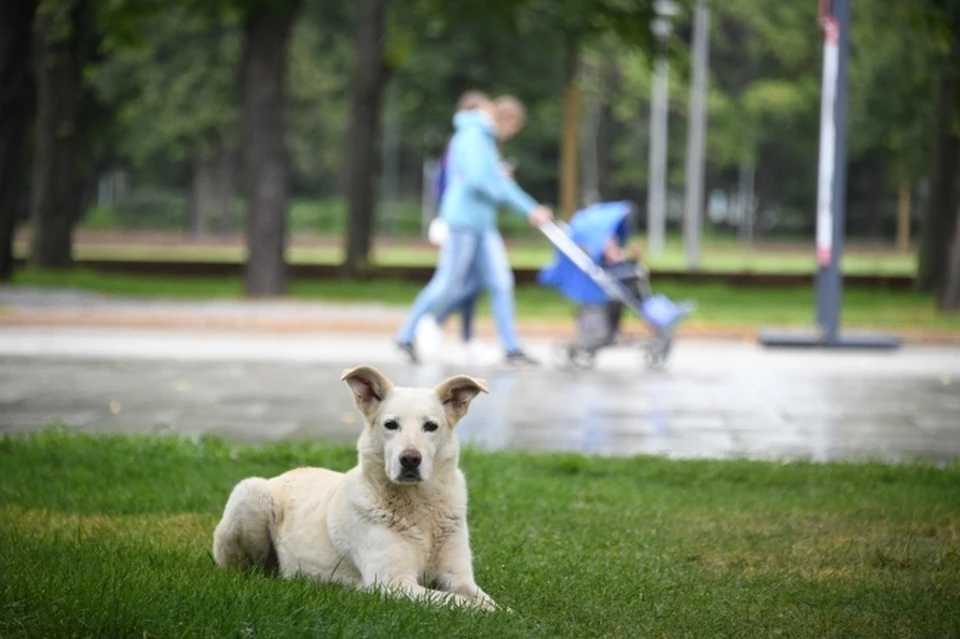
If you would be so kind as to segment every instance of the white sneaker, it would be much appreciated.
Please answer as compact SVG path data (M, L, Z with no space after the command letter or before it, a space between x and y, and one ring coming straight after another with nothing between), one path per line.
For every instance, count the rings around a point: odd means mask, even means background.
M480 364L483 360L483 356L484 350L481 344L474 340L465 342L461 342L461 362L465 365L475 365Z
M419 353L429 358L435 358L439 353L441 349L443 340L443 334L441 329L437 323L435 317L431 315L425 315L418 323L415 330L415 342Z

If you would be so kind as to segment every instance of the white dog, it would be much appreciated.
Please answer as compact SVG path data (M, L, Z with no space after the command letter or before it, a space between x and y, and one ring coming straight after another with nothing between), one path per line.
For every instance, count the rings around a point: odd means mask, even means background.
M217 564L224 568L256 566L289 577L301 574L320 581L336 582L363 588L381 588L411 598L496 609L494 601L474 582L466 519L467 491L464 477L458 466L459 446L453 429L475 396L487 390L484 381L464 376L451 377L432 389L396 387L373 367L361 366L342 373L366 422L358 442L359 464L345 474L319 468L298 468L271 479L255 477L242 480L233 490L214 534L213 551Z

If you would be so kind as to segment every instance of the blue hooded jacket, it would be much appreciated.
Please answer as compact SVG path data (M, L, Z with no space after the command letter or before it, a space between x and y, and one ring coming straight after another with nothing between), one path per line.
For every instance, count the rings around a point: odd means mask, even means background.
M502 206L526 218L536 205L536 201L513 181L502 173L496 142L496 128L488 115L478 110L457 113L453 121L456 132L450 143L445 176L446 183L440 207L440 216L448 225L451 230L468 231L482 233L497 229L496 218L498 208Z

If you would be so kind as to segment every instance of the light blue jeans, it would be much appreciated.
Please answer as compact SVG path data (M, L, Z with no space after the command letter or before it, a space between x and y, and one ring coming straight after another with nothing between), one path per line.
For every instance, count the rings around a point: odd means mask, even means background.
M398 332L397 339L399 343L413 343L417 324L424 315L435 312L438 307L446 307L449 300L459 296L477 262L481 244L481 234L451 229L447 239L441 248L435 272L429 283L418 295L413 304L409 316Z
M483 288L490 294L492 311L499 336L507 354L520 350L515 326L514 291L514 279L502 237L498 231L489 231L483 234L474 260L461 284L453 289L453 294L442 298L432 309L439 322L443 321L448 315L474 300Z

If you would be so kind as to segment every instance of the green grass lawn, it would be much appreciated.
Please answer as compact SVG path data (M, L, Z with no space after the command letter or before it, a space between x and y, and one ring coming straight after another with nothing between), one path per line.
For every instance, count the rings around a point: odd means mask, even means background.
M697 285L666 282L661 285L654 282L654 289L675 299L693 299L699 308L690 321L691 325L754 327L760 325L811 326L814 315L814 294L812 288L788 289L743 289L720 285ZM14 285L76 288L116 295L178 298L186 299L237 298L242 295L242 282L236 278L168 278L95 273L86 271L66 272L44 272L27 269L15 273ZM930 296L921 293L850 289L844 292L843 323L847 327L950 331L960 331L960 316L937 313ZM338 280L292 281L290 295L298 299L338 302L375 302L405 306L410 304L421 287L412 283L380 280L353 282ZM570 304L554 291L534 286L519 287L516 294L518 315L522 318L570 318L573 311ZM488 314L485 299L482 313Z
M346 469L354 463L354 451L307 441L263 446L232 445L219 440L76 435L54 430L27 437L3 436L0 446L0 637L19 637L643 637L951 637L960 632L960 466L781 463L737 461L673 461L656 458L605 459L563 455L465 453L462 460L470 491L469 519L478 584L516 613L487 614L425 607L331 586L220 571L209 556L212 533L233 483L252 474L270 476L304 463Z
M718 272L813 273L816 268L813 249L797 251L795 242L782 250L774 248L760 249L745 248L733 241L722 239L705 240L701 266L703 270ZM78 241L73 251L76 259L118 260L215 261L239 262L245 259L246 251L240 246L196 245L188 242L171 246L134 243L89 244ZM914 254L874 251L847 252L843 261L844 272L853 274L913 275L916 271L916 258ZM387 266L432 265L436 263L437 249L405 245L381 245L373 252L374 263ZM546 240L524 239L510 243L509 253L512 265L519 268L540 268L551 260L552 249ZM344 255L340 246L292 246L286 251L288 262L308 264L340 264ZM655 270L684 270L685 257L680 239L670 238L663 256L648 259L649 266ZM26 246L20 242L17 253L26 256Z

